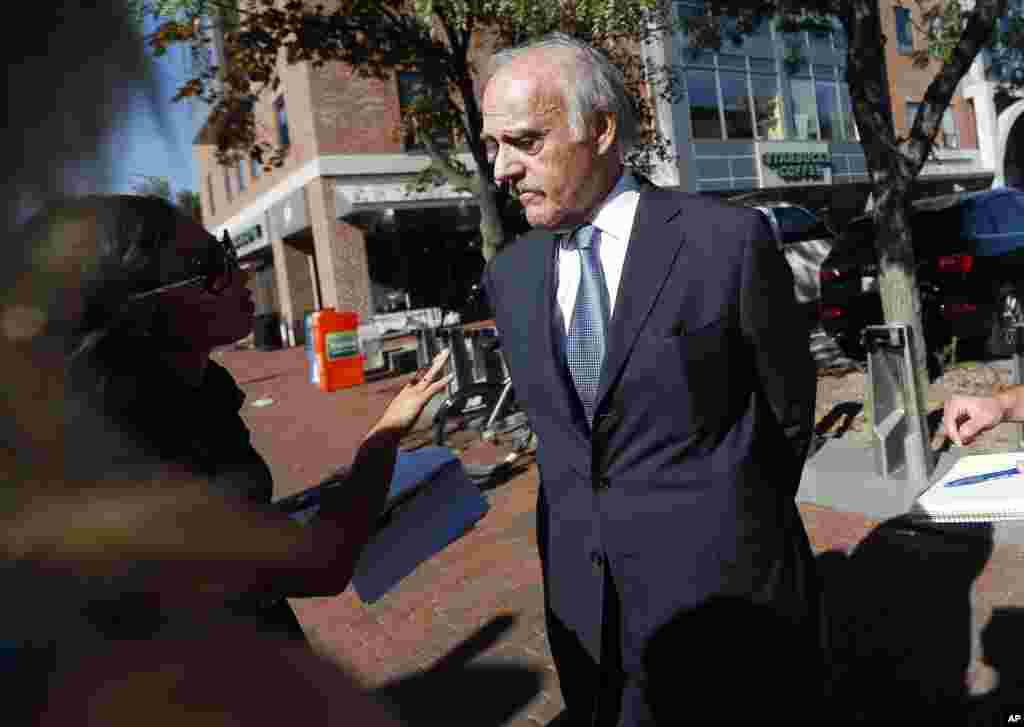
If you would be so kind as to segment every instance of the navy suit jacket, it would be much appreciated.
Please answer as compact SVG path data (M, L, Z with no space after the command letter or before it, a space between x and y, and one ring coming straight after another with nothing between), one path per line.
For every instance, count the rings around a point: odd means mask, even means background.
M488 264L484 277L516 392L539 438L537 459L542 483L537 526L548 606L595 658L599 660L603 591L602 558L606 558L618 592L622 614L622 663L628 675L639 670L645 641L670 616L720 593L770 605L799 624L811 617L815 590L812 554L794 500L812 431L816 384L806 319L799 315L790 271L757 210L729 206L711 198L646 186L641 192L609 332L593 428L590 432L564 363L564 329L555 299L555 235L536 229L507 247Z

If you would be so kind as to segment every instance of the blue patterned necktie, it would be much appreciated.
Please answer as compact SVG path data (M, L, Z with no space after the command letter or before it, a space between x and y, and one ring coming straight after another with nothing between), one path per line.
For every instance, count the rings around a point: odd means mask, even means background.
M591 225L582 225L574 232L574 239L580 253L581 276L567 341L567 358L571 375L584 408L588 424L592 424L601 369L606 351L607 328L610 317L610 305L608 291L599 257L595 246L599 238L599 230Z

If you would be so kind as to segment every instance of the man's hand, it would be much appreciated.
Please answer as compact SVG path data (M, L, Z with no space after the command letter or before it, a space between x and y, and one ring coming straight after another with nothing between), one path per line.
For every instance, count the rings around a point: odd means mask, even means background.
M377 432L384 430L393 431L404 437L411 428L428 402L451 381L453 373L440 378L440 374L449 356L447 349L437 355L428 369L417 372L389 405L373 430Z
M949 399L944 405L943 423L947 437L958 445L971 444L976 436L996 426L1005 420L1006 414L1003 403L996 397L981 397L957 395Z

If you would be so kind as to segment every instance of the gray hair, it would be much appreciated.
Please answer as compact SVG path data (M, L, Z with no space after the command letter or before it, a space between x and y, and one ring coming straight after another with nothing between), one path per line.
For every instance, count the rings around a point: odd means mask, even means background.
M555 32L533 41L497 52L491 59L491 77L504 66L529 52L550 49L567 49L575 52L578 74L575 85L569 88L569 78L564 78L563 94L567 107L569 124L577 139L581 138L599 112L612 112L616 119L616 138L623 158L637 145L639 130L632 101L626 89L624 75L602 52L590 45L562 33Z

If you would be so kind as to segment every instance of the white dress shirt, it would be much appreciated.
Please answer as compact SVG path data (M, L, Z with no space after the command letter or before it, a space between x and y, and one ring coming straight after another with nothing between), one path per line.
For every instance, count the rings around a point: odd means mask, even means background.
M631 173L624 172L610 193L598 209L591 223L601 231L596 247L608 288L610 308L609 315L613 315L626 254L639 200L639 182ZM570 327L581 275L580 253L567 236L559 247L557 255L557 272L558 278L557 301L562 313L567 336Z

